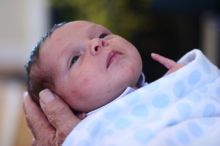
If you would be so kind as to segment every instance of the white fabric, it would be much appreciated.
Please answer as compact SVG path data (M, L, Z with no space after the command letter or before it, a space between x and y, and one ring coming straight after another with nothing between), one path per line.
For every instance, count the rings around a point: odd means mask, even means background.
M179 62L186 64L183 68L156 81L132 92L119 99L115 100L89 116L80 122L67 137L63 145L66 146L182 146L198 146L202 145L207 146L220 146L220 140L219 136L220 132L220 73L219 69L215 66L198 50L193 50L181 58Z

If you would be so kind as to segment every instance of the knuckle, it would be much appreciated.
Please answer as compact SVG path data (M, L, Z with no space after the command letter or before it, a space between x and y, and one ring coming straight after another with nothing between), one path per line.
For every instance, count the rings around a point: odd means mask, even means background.
M48 107L46 107L46 111L50 114L58 114L63 113L64 110L65 112L66 106L64 104L57 102L53 102L55 103L50 103L52 104L48 105Z
M63 126L58 129L57 130L56 136L57 142L60 146L64 141L67 136L70 132L71 129L73 129L67 126Z
M67 135L66 134L62 132L58 132L56 136L57 144L59 146L63 144L61 143L63 143L65 138Z
M33 138L32 141L32 146L37 146L35 138Z
M32 146L55 146L56 141L55 143L56 140L55 139L55 135L46 135L48 136L43 136L39 138L36 138L32 144Z

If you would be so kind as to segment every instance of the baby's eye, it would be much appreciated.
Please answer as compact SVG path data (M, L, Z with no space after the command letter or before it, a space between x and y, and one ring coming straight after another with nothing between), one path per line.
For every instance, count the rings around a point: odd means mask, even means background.
M109 33L102 33L99 35L99 39L100 37L101 39L106 37L108 34Z
M71 61L70 65L72 65L76 63L80 56L73 56L73 57Z

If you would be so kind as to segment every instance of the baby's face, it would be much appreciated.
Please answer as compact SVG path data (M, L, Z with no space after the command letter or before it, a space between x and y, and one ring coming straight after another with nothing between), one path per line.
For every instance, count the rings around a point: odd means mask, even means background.
M78 111L87 112L102 106L115 99L129 86L135 87L142 70L142 65L141 58L136 48L126 40L119 36L111 33L107 28L90 22L82 21L74 21L66 24L54 32L50 38L48 38L42 47L40 53L40 62L45 67L52 72L55 85L55 91L74 109Z

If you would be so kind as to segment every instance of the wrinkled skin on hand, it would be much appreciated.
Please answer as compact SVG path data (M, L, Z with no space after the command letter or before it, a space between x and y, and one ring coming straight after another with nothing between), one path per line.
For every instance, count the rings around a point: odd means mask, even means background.
M60 146L71 131L80 121L80 119L74 115L69 107L57 96L53 94L47 89L44 90L40 92L40 107L34 102L32 100L28 94L26 93L24 96L23 106L25 113L26 119L29 127L33 135L33 146Z

